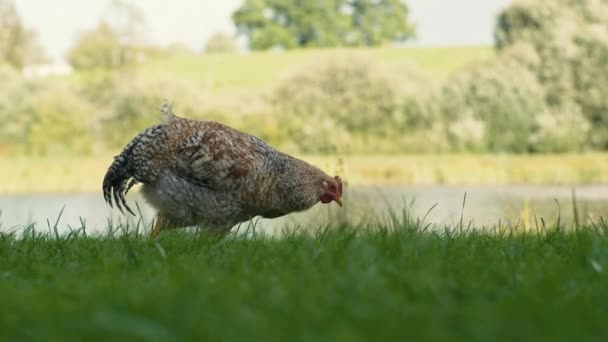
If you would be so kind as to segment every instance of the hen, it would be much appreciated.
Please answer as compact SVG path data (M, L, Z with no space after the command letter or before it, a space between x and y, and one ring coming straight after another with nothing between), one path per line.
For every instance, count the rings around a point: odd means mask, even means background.
M179 117L173 113L169 104L165 103L161 111L165 117L165 122L151 127L136 136L112 162L103 180L103 191L106 202L112 207L112 201L122 211L122 207L133 214L125 199L125 195L134 184L143 183L141 192L148 203L158 211L152 234L153 238L165 229L199 226L213 232L226 233L235 225L257 216L272 218L308 209L320 202L328 204L334 201L342 207L343 184L339 176L331 177L318 168L275 149L256 137L216 122L191 120Z

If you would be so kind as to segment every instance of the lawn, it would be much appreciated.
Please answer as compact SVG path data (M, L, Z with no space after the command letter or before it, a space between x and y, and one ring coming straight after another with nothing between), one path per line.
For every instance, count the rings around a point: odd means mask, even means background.
M193 81L199 84L207 92L229 93L233 91L259 91L273 85L292 70L308 65L313 62L333 57L342 52L354 53L378 59L387 63L409 62L440 77L444 77L453 72L477 61L493 57L494 53L492 47L482 46L466 46L465 47L405 48L312 49L283 52L255 52L247 54L193 55L178 55L163 59L154 60L141 66L140 71L149 76L167 75L173 78Z
M9 341L106 340L182 341L186 340L335 341L379 340L407 341L605 341L608 337L606 318L608 311L608 224L603 222L576 230L538 227L535 233L520 233L514 228L503 227L483 232L456 227L452 230L432 230L419 223L387 220L387 225L344 226L286 233L280 237L230 235L222 240L214 240L189 232L168 232L154 242L144 236L117 232L113 235L89 236L81 230L65 236L28 232L21 239L4 232L0 234L0 339Z

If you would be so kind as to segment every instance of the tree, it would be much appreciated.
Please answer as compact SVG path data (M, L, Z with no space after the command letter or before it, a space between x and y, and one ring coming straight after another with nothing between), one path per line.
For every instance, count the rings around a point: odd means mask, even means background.
M247 0L233 15L233 20L240 34L247 35L251 49L261 50L277 47L288 49L299 47L365 46L375 46L394 41L403 41L414 36L414 29L407 19L408 7L400 0L328 0L324 1L286 0Z
M205 53L232 53L237 51L237 47L233 37L229 35L224 33L219 32L212 35L208 40L205 47Z
M49 60L44 50L40 44L38 40L38 33L35 31L30 29L26 29L22 48L23 54L22 64L27 65L40 64L47 63Z
M114 0L108 8L97 28L82 35L77 41L69 53L68 59L74 68L79 69L105 68L107 69L123 67L130 65L145 57L146 53L142 43L142 37L145 25L145 18L138 8L124 1Z
M22 68L25 64L44 62L46 58L42 49L38 43L35 32L24 27L18 14L12 2L5 0L0 0L0 62L5 62L17 68Z
M70 64L76 69L87 69L102 68L109 69L121 67L129 62L122 53L122 47L116 33L106 24L102 22L95 30L86 33L80 37L70 51L68 57Z
M457 151L494 152L527 152L531 150L529 138L533 134L537 115L545 111L544 91L533 72L505 57L478 64L453 75L444 85L438 102L447 130L447 135L453 150Z
M139 8L127 1L123 0L113 0L101 20L106 23L116 34L122 46L129 47L133 47L141 44L142 42L146 26L146 22L145 17Z
M598 149L608 149L608 99L605 95L608 91L608 75L605 71L608 67L608 2L591 0L559 0L555 1L521 0L515 2L503 11L498 18L495 33L497 49L505 52L516 48L525 53L516 54L517 58L533 72L545 90L545 99L550 106L558 108L568 107L573 108L572 103L579 106L583 114L590 123L592 128L588 138L588 144Z
M414 29L412 24L407 22L408 8L401 0L352 0L346 5L341 6L352 6L352 28L348 33L352 37L347 37L349 45L361 45L372 46L381 44L388 41L404 41L414 35Z

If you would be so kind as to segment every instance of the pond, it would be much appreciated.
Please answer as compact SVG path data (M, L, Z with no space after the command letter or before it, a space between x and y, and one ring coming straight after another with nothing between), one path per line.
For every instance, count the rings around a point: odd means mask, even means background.
M563 223L573 222L573 189L580 221L595 220L608 215L608 185L590 185L573 188L565 186L507 186L493 187L459 186L410 186L356 187L345 190L344 209L334 205L318 205L307 212L294 214L272 220L257 220L256 229L270 232L286 226L317 226L327 223L348 221L353 222L372 217L379 219L386 218L391 208L398 213L403 213L404 208L412 218L425 218L425 222L441 226L458 224L462 218L466 225L469 221L477 228L491 227L498 224L510 224L533 225L535 215L539 222L541 217L547 222L555 222L559 216ZM0 229L4 231L21 228L34 223L37 229L43 231L55 225L59 217L57 226L60 231L81 227L84 221L88 232L106 230L110 221L115 225L125 221L125 216L107 206L101 193L84 193L80 194L50 194L0 195ZM138 203L142 216L130 217L129 222L134 223L141 219L144 225L149 225L155 213L136 192L129 195L128 200L134 209Z
M319 205L306 212L288 215L274 220L254 219L257 228L271 232L284 227L302 226L317 227L326 223L345 222L357 223L365 219L379 220L386 219L391 209L398 214L406 213L413 218L425 218L424 222L433 224L439 227L459 225L460 220L482 229L500 224L511 225L534 225L534 218L550 223L560 218L562 222L571 223L573 218L573 189L580 221L597 220L608 215L608 185L579 186L574 189L566 186L525 186L414 186L354 187L345 191L343 209L335 205ZM155 214L136 191L127 197L132 208L140 207L137 217L121 215L116 209L112 209L104 202L102 193L5 195L0 195L0 230L20 229L33 223L37 230L44 231L55 226L62 232L81 227L84 222L88 232L105 231L110 223L115 227L128 221L132 227L138 223L148 226Z

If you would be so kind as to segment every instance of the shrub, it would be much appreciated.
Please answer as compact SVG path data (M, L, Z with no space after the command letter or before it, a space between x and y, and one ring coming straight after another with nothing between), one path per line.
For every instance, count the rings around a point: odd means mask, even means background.
M344 58L336 58L314 65L307 66L285 81L278 87L273 97L274 102L280 110L286 113L311 118L325 117L335 121L349 130L354 132L383 130L384 123L398 112L399 106L396 92L387 79L376 74L370 61L352 56L344 56Z
M496 43L499 50L523 43L532 46L540 62L530 68L545 89L545 94L548 104L553 107L568 106L572 103L577 104L586 118L592 125L587 142L592 147L600 149L608 149L608 99L605 95L608 91L608 75L605 71L608 67L608 1L583 0L533 1L533 0L515 2L499 15L496 28Z
M533 73L518 64L505 59L501 59L477 65L457 74L444 84L440 100L441 112L446 124L447 135L453 150L461 151L496 152L525 152L531 149L529 139L534 130L537 115L545 111L544 92Z
M102 132L107 145L113 148L123 147L130 139L148 127L161 122L160 109L164 100L175 104L174 108L177 114L193 118L202 118L204 109L203 100L198 91L199 87L193 83L167 77L151 78L140 74L128 72L117 77L113 80L114 86L112 90L113 97L104 110L105 114L102 120Z
M71 65L76 69L88 69L103 68L108 69L121 67L127 63L129 59L123 46L122 46L117 33L112 30L107 24L102 23L94 30L86 33L79 38L69 52L68 58Z
M422 153L444 151L448 150L448 143L438 101L442 83L429 75L422 73L411 64L401 64L386 71L393 77L401 105L399 115L394 118L392 125L395 130L396 136L390 139L395 143L391 152Z
M397 66L385 67L372 60L360 55L343 54L313 65L306 65L282 82L271 95L271 102L282 121L290 136L303 152L329 152L354 150L361 151L392 152L403 150L403 145L395 144L395 139L401 140L403 136L417 128L427 128L432 120L426 104L420 101L422 93L416 86L427 90L426 84L417 83L430 83L426 76L410 67Z
M46 83L40 83L32 86L30 91L13 113L12 121L16 123L16 128L11 143L15 146L20 146L25 153L37 155L58 154L66 153L73 154L86 154L92 152L96 140L94 134L95 109L87 102L77 95L75 91L65 85L55 83L51 85Z
M536 118L536 129L530 140L531 142L532 151L536 152L547 153L581 151L585 149L586 138L590 129L590 124L583 114L578 106L574 104L549 109L539 114Z
M205 53L209 54L218 53L235 53L238 49L235 39L231 35L221 32L217 32L212 35L208 39L204 49Z
M24 134L24 126L23 117L20 115L22 110L21 105L28 94L28 88L26 83L22 76L17 71L6 64L0 64L0 91L3 95L0 99L0 121L3 123L0 126L0 152L4 152L11 149L14 149L14 145L20 142Z

